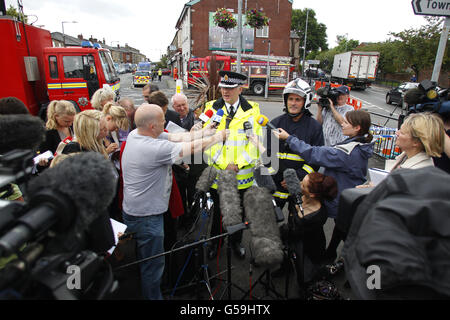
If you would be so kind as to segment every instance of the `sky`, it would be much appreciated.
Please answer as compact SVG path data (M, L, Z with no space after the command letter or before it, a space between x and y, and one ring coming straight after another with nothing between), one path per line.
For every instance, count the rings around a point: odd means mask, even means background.
M107 45L128 45L137 49L153 61L159 61L162 54L165 54L175 35L176 30L175 25L187 0L129 0L125 1L109 0L22 0L25 15L36 15L38 20L33 16L29 17L29 22L53 32L62 32L62 21L74 21L78 23L64 23L64 33L75 37L80 33L86 38L92 37L99 39L105 38ZM347 35L349 39L353 39L362 42L375 42L387 40L389 32L398 32L411 28L416 28L427 23L423 16L415 15L412 8L411 0L308 0L294 0L293 9L300 9L309 8L315 10L317 22L326 24L329 48L336 47L336 35ZM17 0L6 0L7 8L10 4L17 8Z

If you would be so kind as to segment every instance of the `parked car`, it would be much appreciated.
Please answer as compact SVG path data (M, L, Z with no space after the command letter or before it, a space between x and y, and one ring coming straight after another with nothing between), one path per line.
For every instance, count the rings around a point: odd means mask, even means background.
M135 87L139 86L143 86L151 82L151 73L148 71L137 71L134 73L133 80L133 86Z
M162 69L162 74L165 75L170 75L171 74L171 70L166 68L164 69Z
M405 107L403 101L404 94L405 94L407 90L418 87L419 83L411 82L404 82L399 85L399 86L394 88L387 92L386 97L386 103L389 104L393 104L397 105L402 106L402 108L406 109L406 105Z

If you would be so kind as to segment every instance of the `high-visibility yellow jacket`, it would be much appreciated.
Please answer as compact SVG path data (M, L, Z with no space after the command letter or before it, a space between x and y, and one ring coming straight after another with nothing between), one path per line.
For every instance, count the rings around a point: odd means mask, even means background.
M221 170L225 170L230 163L236 164L240 171L237 173L238 189L246 189L253 185L253 169L259 157L259 152L255 145L249 141L244 130L244 124L247 120L252 126L252 132L260 137L260 141L262 141L262 127L257 123L257 119L260 114L259 104L254 102L248 101L240 96L240 104L233 118L229 124L230 135L224 142L218 143L212 146L204 152L208 165L213 166L217 169ZM211 108L215 114L219 109L223 109L224 115L217 130L226 130L226 119L229 114L222 97L217 100L208 102L205 107L205 111ZM212 187L217 189L217 185L215 182ZM211 120L205 123L206 126Z

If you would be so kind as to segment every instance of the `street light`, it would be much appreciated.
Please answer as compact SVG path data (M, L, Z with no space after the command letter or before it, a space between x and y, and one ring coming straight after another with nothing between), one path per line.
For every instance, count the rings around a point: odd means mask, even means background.
M269 98L268 97L269 86L270 78L270 53L271 41L267 39L268 45L268 55L267 60L266 75L265 92L265 99ZM267 42L264 40L263 39L263 43Z
M62 27L63 39L63 43L64 47L66 46L65 41L64 25L64 23L77 23L77 21L62 21Z
M306 16L305 33L303 51L303 55L302 70L303 78L305 75L305 59L306 47L307 35L308 17L309 12L307 8L306 10L307 16Z

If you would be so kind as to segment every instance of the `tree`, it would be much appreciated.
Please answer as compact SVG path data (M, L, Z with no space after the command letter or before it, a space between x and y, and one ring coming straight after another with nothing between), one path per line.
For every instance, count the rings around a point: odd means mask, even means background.
M303 44L305 36L305 32L307 9L308 11L307 40L306 43L306 53L311 52L316 52L321 51L328 50L326 30L326 26L322 23L319 23L316 19L315 15L315 11L311 9L305 8L304 10L298 9L293 9L292 14L291 26L291 30L295 31L300 38L300 43ZM303 54L303 49L300 47L300 53Z
M417 29L408 29L397 33L393 32L389 34L393 36L397 46L396 57L393 57L395 65L399 67L398 71L402 71L409 67L414 71L418 78L420 71L431 66L433 66L442 31L442 27L444 18L436 17L424 17L429 23ZM448 69L450 62L450 57L445 53L443 61L443 67Z
M23 20L22 17L24 17L24 22L27 23L28 21L28 17L25 15L19 14L19 13L11 4L8 9L6 11L6 15L11 16L17 18L17 20L21 21Z

